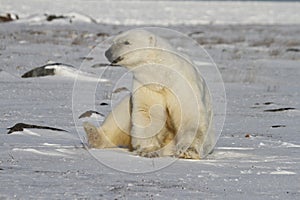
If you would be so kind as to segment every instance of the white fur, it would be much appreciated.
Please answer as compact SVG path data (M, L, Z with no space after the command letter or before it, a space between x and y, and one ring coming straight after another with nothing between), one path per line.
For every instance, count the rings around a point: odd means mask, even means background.
M212 149L215 143L215 139L213 127L213 116L210 96L206 84L198 72L190 61L178 53L163 39L147 31L138 29L126 32L116 37L112 46L107 50L106 55L109 61L132 70L134 78L133 83L133 90L131 98L130 133L132 149L140 155L149 157L174 155L178 157L197 159L202 158L208 154ZM112 124L107 119L102 126L107 127L105 124ZM118 116L118 111L113 110L113 115ZM111 131L107 129L105 134L116 134L107 132ZM128 121L128 119L121 119L118 117L118 120ZM125 111L129 108L123 108Z

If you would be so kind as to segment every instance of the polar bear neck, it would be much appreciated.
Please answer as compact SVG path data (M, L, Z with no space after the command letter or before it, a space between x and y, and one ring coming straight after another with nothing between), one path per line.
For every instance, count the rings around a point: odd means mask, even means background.
M154 57L153 58L153 54L149 59L145 59L146 61L132 68L131 69L133 73L134 82L138 82L138 86L145 85L155 85L155 87L150 86L154 90L158 91L165 87L169 88L179 87L180 87L180 79L184 79L183 81L193 82L197 82L196 70L192 67L190 67L191 63L187 60L180 57L175 57L168 52L165 56L161 53ZM186 78L183 77L188 77Z
M178 84L178 78L183 77L189 77L186 81L191 82L197 82L196 77L197 71L192 67L192 64L189 59L178 53L177 52L159 48L144 48L142 49L137 49L133 51L127 53L124 57L121 64L133 72L134 80L142 85L156 84L157 85L163 85L167 87L172 87ZM177 79L173 77L177 77Z
M123 64L129 69L132 69L143 65L156 64L169 66L174 65L180 65L183 61L184 60L182 56L176 52L165 49L157 48L146 48L144 49L138 49L133 52L128 53L128 55L126 55L126 59L124 59L127 64Z

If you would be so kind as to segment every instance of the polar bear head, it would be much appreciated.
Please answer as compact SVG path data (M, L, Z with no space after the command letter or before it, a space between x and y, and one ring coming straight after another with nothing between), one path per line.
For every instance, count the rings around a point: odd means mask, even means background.
M143 64L148 61L150 62L157 58L156 54L160 51L164 50L173 51L173 49L171 45L163 39L156 35L148 31L141 29L134 29L136 30L131 30L123 33L115 37L111 46L105 53L106 58L114 65L122 65L128 68L132 68L142 63Z

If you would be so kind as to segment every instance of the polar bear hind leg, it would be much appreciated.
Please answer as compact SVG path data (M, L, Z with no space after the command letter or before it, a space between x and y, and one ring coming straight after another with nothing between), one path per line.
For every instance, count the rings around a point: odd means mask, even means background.
M88 139L88 143L91 148L111 148L118 147L127 148L131 150L131 143L130 130L131 126L130 117L130 98L131 97L127 96L117 105L107 117L99 129L92 124L87 122L86 121L83 125L85 131Z

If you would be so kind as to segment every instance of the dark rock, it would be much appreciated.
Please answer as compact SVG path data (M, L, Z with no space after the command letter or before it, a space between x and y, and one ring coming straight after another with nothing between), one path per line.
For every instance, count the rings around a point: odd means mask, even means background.
M289 48L285 50L288 52L300 52L300 49L296 48Z
M80 115L79 118L79 119L82 118L90 117L93 113L101 116L105 116L104 115L96 111L89 110L91 111L87 111Z
M14 21L19 19L19 16L15 14L7 13L4 15L0 15L0 23L3 22L9 22Z
M35 68L23 74L21 77L24 78L38 77L45 76L51 76L55 75L55 70L56 69L52 68L47 69L47 67L56 66L62 65L60 66L74 67L72 66L67 64L59 63L50 63L52 64L47 64L43 66Z
M23 128L40 129L45 129L57 131L62 131L67 132L67 131L62 129L56 128L45 126L34 125L22 123L18 123L13 126L9 128L6 128L9 130L7 134L10 134L14 132L22 131L25 129Z
M264 110L264 112L280 112L289 110L293 110L296 109L291 107L288 107L284 108L270 109Z

